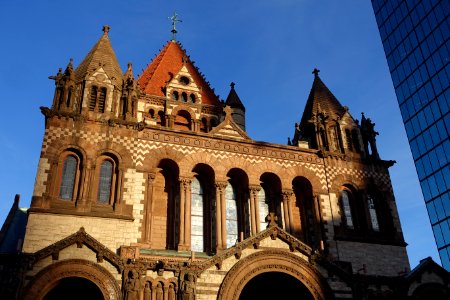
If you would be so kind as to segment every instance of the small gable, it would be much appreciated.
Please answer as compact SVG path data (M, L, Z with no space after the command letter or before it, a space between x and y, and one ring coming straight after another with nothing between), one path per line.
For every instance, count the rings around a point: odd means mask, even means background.
M224 110L226 114L225 118L222 123L221 123L210 132L211 134L216 136L236 139L243 140L249 140L250 138L240 126L236 124L231 115L231 108L227 105Z

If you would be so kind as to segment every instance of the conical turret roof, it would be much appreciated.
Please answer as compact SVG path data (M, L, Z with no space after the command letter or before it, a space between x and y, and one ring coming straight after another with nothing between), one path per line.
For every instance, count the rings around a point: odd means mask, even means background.
M101 66L104 70L110 79L115 79L120 84L123 74L109 39L108 34L110 27L106 25L102 28L104 33L77 68L75 72L75 78L77 82L83 80L88 74L97 69Z
M344 114L346 110L323 82L318 75L319 70L315 69L313 73L315 74L313 84L305 107L301 121L300 125L306 125L313 115L317 115L319 113L324 113L328 116L333 119L339 116L340 117Z
M232 108L240 108L244 110L245 112L245 108L236 92L234 88L235 84L233 81L230 85L231 87L231 89L225 103L226 105L231 107Z
M138 78L138 83L142 91L147 94L165 97L164 88L167 83L171 80L173 76L179 72L184 64L191 75L197 86L200 88L202 97L202 104L219 105L221 104L217 96L186 54L184 50L178 42L173 40L168 42L157 56L153 60Z

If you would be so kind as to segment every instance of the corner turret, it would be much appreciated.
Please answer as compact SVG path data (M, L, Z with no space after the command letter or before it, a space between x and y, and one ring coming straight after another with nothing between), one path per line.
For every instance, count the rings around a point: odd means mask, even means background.
M231 112L234 122L241 127L241 129L245 131L245 108L235 90L235 84L233 81L230 85L231 89L227 98L225 102L225 105L230 107L232 112Z

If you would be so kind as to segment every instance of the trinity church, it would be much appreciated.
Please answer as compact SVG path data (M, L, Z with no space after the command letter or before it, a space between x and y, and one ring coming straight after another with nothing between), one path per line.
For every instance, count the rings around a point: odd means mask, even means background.
M46 124L32 200L29 210L20 209L17 196L0 235L0 292L4 299L108 299L112 300L239 299L445 299L449 294L449 274L430 259L425 259L411 271L388 169L395 161L380 159L377 149L374 123L363 114L358 121L326 86L316 69L311 77L312 88L291 137L286 145L254 141L246 132L245 99L240 99L233 83L225 100L220 99L175 37L167 43L141 74L135 77L131 63L123 73L108 36L110 28L104 25L103 34L79 64L70 60L66 68L49 77L54 81L54 97L41 110Z

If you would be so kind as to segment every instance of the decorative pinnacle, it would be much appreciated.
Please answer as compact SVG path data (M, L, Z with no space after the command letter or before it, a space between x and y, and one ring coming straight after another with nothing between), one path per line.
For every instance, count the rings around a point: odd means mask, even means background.
M230 84L231 89L234 89L235 84L236 83L232 82Z
M316 78L317 76L318 78L318 75L320 71L321 70L319 70L316 68L314 68L313 72L312 72Z
M102 31L103 29L104 34L108 34L109 30L110 30L110 26L108 25L104 25Z
M180 20L176 17L178 16L175 10L173 16L167 18L172 21L172 29L171 31L173 35L172 40L175 41L176 41L176 34L177 32L176 27L176 23L178 22L182 22L182 20Z

